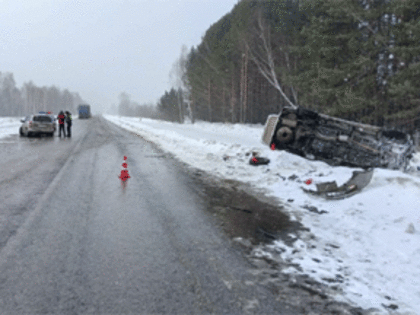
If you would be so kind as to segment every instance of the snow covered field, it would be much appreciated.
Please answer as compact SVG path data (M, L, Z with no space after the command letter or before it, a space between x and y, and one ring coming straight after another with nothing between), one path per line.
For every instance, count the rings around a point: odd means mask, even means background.
M22 124L20 121L23 117L0 117L0 139L5 138L11 135L18 134L19 128Z
M276 197L282 202L292 218L311 230L290 236L297 239L291 248L279 240L270 245L261 246L254 251L254 255L281 259L291 265L282 272L293 274L306 274L335 289L331 293L343 291L335 297L347 302L353 302L362 307L379 309L376 314L420 314L420 171L406 174L399 171L376 169L371 182L361 193L344 200L328 201L305 194L299 187L314 189L316 183L335 180L339 186L351 177L353 169L345 167L332 167L322 162L309 161L286 152L273 151L261 143L263 125L233 125L214 123L179 124L145 119L105 115L106 119L157 144L164 150L172 153L185 163L223 178L236 180L252 184L256 189ZM21 117L0 117L0 138L18 134ZM270 165L254 167L248 164L252 150L271 160ZM318 214L301 207L310 205L328 213ZM414 167L420 166L420 152L411 160ZM311 178L314 182L308 186L303 182ZM399 307L392 311L393 305Z
M261 143L263 125L236 125L199 122L195 124L181 124L137 118L105 115L106 119L157 144L164 150L172 153L185 163L224 178L246 182L287 204L286 208L292 218L299 221L311 231L290 236L296 239L292 248L280 241L257 248L253 254L282 260L301 267L286 267L283 272L294 274L307 274L319 281L335 288L332 292L344 292L335 297L347 302L353 302L364 308L374 308L378 311L371 314L420 314L420 172L405 174L399 171L375 169L372 181L361 193L344 200L328 201L304 194L300 187L316 190L315 184L334 179L339 186L350 178L354 169L343 167L332 167L322 162L309 161L286 152L273 151ZM248 164L252 150L271 160L270 165L254 167ZM304 209L306 204L328 213L319 214ZM420 155L418 152L411 162L415 166L420 165ZM309 186L303 183L308 179L314 180Z

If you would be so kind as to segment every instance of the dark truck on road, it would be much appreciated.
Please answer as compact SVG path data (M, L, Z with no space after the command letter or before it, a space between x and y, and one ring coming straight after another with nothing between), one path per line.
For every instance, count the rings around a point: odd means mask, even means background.
M78 115L79 119L82 118L89 118L91 117L90 106L91 105L84 105L82 104L78 106Z

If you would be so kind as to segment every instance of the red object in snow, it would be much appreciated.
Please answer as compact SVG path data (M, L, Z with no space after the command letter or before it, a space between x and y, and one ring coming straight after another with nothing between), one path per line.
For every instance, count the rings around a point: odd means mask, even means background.
M119 177L122 181L126 181L129 177L130 179L130 175L128 174L128 170L121 170L121 173Z
M122 166L125 168L127 168L127 163L123 163Z
M275 144L273 142L271 145L271 149L274 150L275 150Z
M124 156L124 160L127 160L127 158L128 157Z
M305 181L305 184L310 185L312 183L312 179L309 179Z
M254 157L253 156L252 160L255 164L256 163L259 161Z

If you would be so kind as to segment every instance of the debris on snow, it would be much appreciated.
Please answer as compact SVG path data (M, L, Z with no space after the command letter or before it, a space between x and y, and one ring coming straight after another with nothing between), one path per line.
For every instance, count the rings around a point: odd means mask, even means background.
M354 195L359 192L369 184L372 178L373 174L373 168L363 172L359 171L354 171L353 175L349 181L342 185L343 186L337 187L336 181L330 182L326 182L317 184L317 191L309 190L302 187L303 191L310 194L322 197L326 199L342 199L350 197Z
M269 159L261 157L255 156L250 159L249 164L254 166L263 165L267 165L270 161Z
M410 223L405 231L406 233L413 234L415 233L415 228L413 223Z
M305 206L300 207L308 210L311 212L318 213L316 214L321 214L328 213L327 211L323 210L319 211L317 207L313 206L303 205Z

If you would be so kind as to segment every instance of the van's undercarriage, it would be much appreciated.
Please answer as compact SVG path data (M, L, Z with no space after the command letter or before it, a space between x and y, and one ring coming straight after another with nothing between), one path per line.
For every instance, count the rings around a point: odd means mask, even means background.
M408 134L394 130L386 130L380 127L358 123L332 117L299 107L295 109L286 108L278 115L270 115L264 128L263 142L280 150L284 150L314 160L322 160L332 165L343 165L366 168L376 167L405 170L414 150L414 146Z

